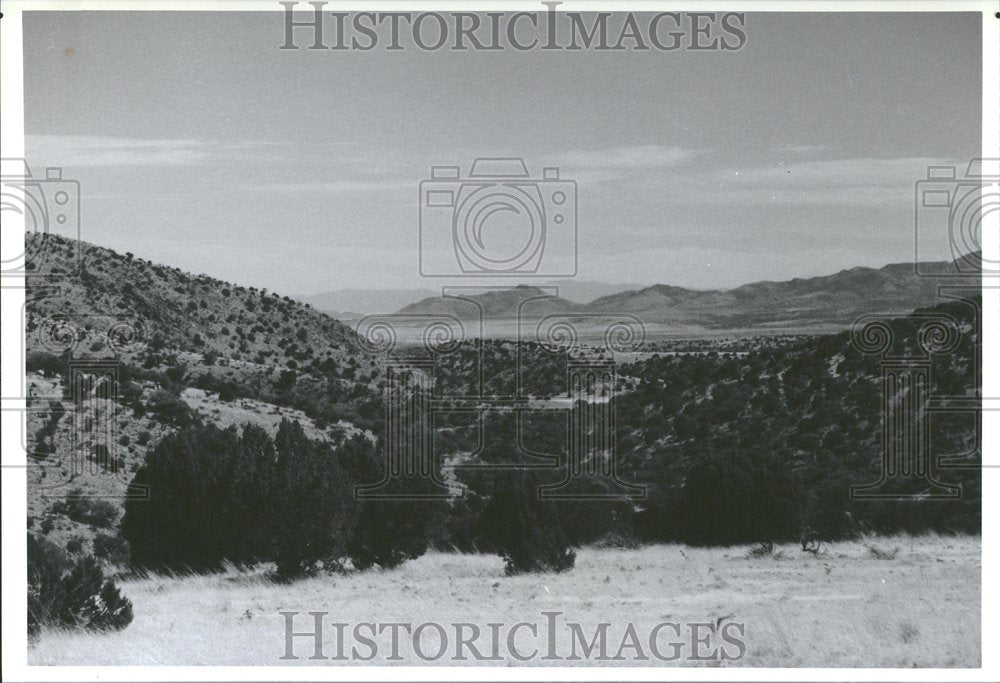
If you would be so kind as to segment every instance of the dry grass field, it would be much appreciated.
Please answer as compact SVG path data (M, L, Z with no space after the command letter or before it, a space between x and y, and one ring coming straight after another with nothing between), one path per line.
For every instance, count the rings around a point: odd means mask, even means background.
M110 634L46 631L29 650L29 663L95 665L205 665L352 664L348 661L311 661L312 639L296 639L297 661L281 660L285 645L283 610L301 612L295 629L311 629L310 611L330 612L326 622L423 622L487 624L525 621L546 624L541 612L562 611L561 621L580 623L589 636L600 622L610 622L609 653L615 654L628 621L643 635L660 622L743 622L747 653L738 661L712 662L708 665L792 667L977 667L980 663L980 538L930 536L904 536L831 544L815 556L793 545L778 546L772 556L749 558L745 548L701 549L666 544L630 550L580 549L575 568L567 573L505 577L499 557L432 553L394 570L324 575L285 585L270 582L262 572L178 577L157 576L123 581L123 590L135 604L135 620L126 630ZM576 664L660 666L665 662L635 660L627 649L624 661L528 661L528 665ZM383 646L371 664L426 664L402 646L403 661L389 661L388 634L378 639ZM570 652L569 630L556 630L560 654ZM334 628L326 627L326 656L336 651ZM453 650L435 663L470 665L474 661L452 661ZM508 657L491 665L521 664ZM682 659L671 664L707 665Z

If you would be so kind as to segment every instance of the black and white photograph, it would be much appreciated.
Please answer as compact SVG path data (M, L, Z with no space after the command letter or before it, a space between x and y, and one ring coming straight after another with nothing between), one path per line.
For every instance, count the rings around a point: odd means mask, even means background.
M989 681L1000 677L997 512L1000 452L1000 6L993 0L891 2L304 2L21 2L1 2L2 122L3 679L8 680L884 680Z

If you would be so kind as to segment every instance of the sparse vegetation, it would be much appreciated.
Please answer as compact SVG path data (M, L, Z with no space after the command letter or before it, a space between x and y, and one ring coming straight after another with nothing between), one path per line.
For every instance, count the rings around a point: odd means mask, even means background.
M785 552L781 561L747 561L740 550L652 544L635 550L580 548L573 571L505 577L503 561L495 555L431 552L393 571L349 573L332 577L321 574L290 584L271 582L263 570L241 572L231 568L222 574L134 577L121 584L135 604L136 618L130 627L117 633L96 635L48 629L28 654L31 664L134 664L138 652L160 665L196 665L208 662L235 665L307 664L313 641L301 638L296 646L302 661L280 661L275 653L275 639L283 633L281 610L301 611L303 631L308 624L306 610L326 611L331 619L348 623L383 622L540 622L542 610L564 611L562 619L580 622L588 635L601 623L612 623L611 641L617 644L624 624L635 623L640 633L660 622L704 622L726 617L747 624L747 656L729 665L753 667L980 667L980 540L976 536L887 538L886 542L908 548L907 562L898 565L886 584L873 577L885 575L886 565L870 557L861 542L847 541L835 545L832 576L811 555L798 552L798 544L775 545L775 552ZM605 666L666 666L671 662L605 661ZM570 651L570 633L561 628L556 634L559 653ZM177 605L185 605L184 628L168 627ZM335 649L336 630L324 629L328 657ZM452 650L435 665L469 665L451 660ZM371 664L427 664L422 661L387 662L380 658ZM493 665L524 665L510 658ZM356 663L325 660L327 666ZM681 658L672 665L697 665Z
M353 486L378 481L385 463L382 395L386 377L381 360L366 353L351 330L305 306L263 291L238 287L85 245L87 276L60 290L29 290L27 363L32 389L29 438L40 467L30 470L32 486L73 479L74 491L52 505L32 499L28 507L36 526L35 630L68 624L117 629L131 620L131 608L97 561L158 569L236 572L266 562L267 578L254 578L269 592L272 579L301 579L294 589L318 586L317 569L383 567L392 592L413 567L458 572L472 564L491 582L501 571L476 551L499 554L509 579L493 587L520 586L538 573L576 595L647 579L650 604L670 594L661 576L683 557L688 585L715 597L730 585L714 569L726 555L718 549L688 548L665 559L641 542L752 547L737 557L781 559L777 562L739 562L751 571L776 572L791 564L817 578L853 571L849 565L896 560L899 552L884 536L902 531L977 532L980 527L980 478L976 468L949 471L946 478L965 487L962 501L856 501L847 495L851 485L871 481L880 468L880 375L876 365L851 347L846 334L718 343L706 339L667 343L619 368L618 380L566 398L568 352L498 340L468 341L436 354L434 396L530 396L529 404L562 405L562 413L504 409L439 411L434 424L435 453L453 465L448 484L467 495L460 502L354 500ZM37 333L50 317L80 310L116 311L143 331L136 344L110 347L103 323L86 323L72 335L75 356L118 357L118 395L86 379L87 402L78 397L85 453L106 470L135 471L133 485L149 487L150 500L127 502L120 535L115 528L122 507L91 494L126 492L125 483L104 473L73 473L67 456L77 423L63 419L68 357L40 349ZM536 487L560 480L563 470L532 475L485 472L461 464L519 466L543 454L565 464L568 447L565 425L606 401L615 410L618 476L649 487L641 502L614 495L608 483L574 483L574 491L603 494L601 502L539 500ZM965 329L963 344L934 365L934 387L952 395L971 395L980 385L972 370L977 340L967 304L955 301L935 309L953 316ZM935 425L933 450L974 455L975 423L941 418ZM934 631L913 614L881 626L906 645ZM144 604L159 604L148 583L216 586L212 577L133 579ZM657 573L608 565L607 556L584 546L600 543L657 568ZM891 323L902 353L916 345L916 318ZM111 412L117 422L118 444L101 442L98 418ZM833 545L876 528L880 533L850 544L849 563ZM780 547L801 538L802 528L816 529L800 553ZM76 555L83 565L57 559L55 543ZM421 494L417 483L395 482L397 493ZM468 551L467 557L427 554L428 548ZM780 664L788 656L774 649L759 660ZM601 558L599 573L576 554ZM367 591L383 589L373 577Z
M119 508L111 502L91 499L87 497L81 489L72 489L64 500L58 501L52 506L52 511L57 514L62 514L74 521L98 528L110 528L118 518Z

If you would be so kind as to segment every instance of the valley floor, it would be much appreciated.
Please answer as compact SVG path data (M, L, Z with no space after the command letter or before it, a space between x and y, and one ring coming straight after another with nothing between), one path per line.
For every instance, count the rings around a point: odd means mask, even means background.
M351 638L354 623L441 622L452 635L447 653L433 663L417 657L404 631L398 660L391 660L389 631L377 637L379 652L369 665L418 664L475 665L473 660L455 661L455 622L478 624L483 632L478 648L490 657L489 624L503 622L503 635L518 621L538 624L539 639L517 639L523 653L539 647L539 657L523 663L513 660L501 635L501 661L486 661L480 665L615 665L638 666L687 665L799 667L978 667L980 663L980 538L929 536L831 544L815 557L792 544L775 547L775 556L748 558L746 548L702 549L663 544L631 550L580 549L575 568L567 573L505 577L501 560L495 556L430 553L395 570L319 576L290 584L273 584L261 573L230 572L208 576L156 577L123 581L123 590L134 603L135 621L124 631L107 634L47 631L28 649L29 664L128 665L340 665L366 662L312 660L314 639L299 637L293 641L295 660L282 660L286 645L284 612L296 612L294 630L312 631L310 612L327 612L324 628L324 656L337 654L335 621L346 623L346 651L355 644L363 654L369 650ZM688 622L745 624L746 655L736 661L689 661L690 646L677 661L661 662L649 653L647 634L660 622L680 623L689 646ZM573 646L568 622L578 622L588 641L606 621L608 657L618 653L628 622L634 622L645 661L632 646L624 650L623 660L567 659ZM562 660L541 660L547 646L545 612L560 612L555 647ZM718 646L734 652L719 636L702 630L702 655ZM662 630L660 651L668 654L676 633ZM435 629L425 629L421 638L436 644ZM425 649L433 656L438 647L433 643Z

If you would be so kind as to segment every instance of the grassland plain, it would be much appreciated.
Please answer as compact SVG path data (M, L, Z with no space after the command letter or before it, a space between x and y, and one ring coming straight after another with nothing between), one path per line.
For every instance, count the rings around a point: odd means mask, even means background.
M709 662L642 660L629 648L623 660L580 659L518 662L509 656L480 665L586 665L619 666L710 665L774 667L980 667L981 545L979 536L900 536L829 544L816 556L790 544L775 546L773 555L749 558L746 547L694 548L678 545L653 545L632 550L585 548L579 551L576 567L567 573L505 577L499 557L432 552L395 570L321 575L290 584L273 583L263 570L195 576L153 576L123 580L123 590L135 605L135 621L124 631L108 634L46 630L28 652L31 665L291 665L396 664L476 665L475 660L455 661L454 645L436 662L423 661L405 644L400 647L401 660L389 661L388 635L379 636L380 652L371 662L311 660L313 639L295 638L295 660L284 660L285 619L279 612L299 612L294 629L311 630L310 611L327 612L326 623L343 622L475 624L531 622L544 626L543 612L561 612L561 622L578 622L589 639L601 622L608 622L609 657L615 654L629 621L644 635L660 622L743 622L747 652L739 661ZM557 629L557 652L566 657L571 652L571 631ZM324 629L324 653L328 658L337 652L335 628Z

